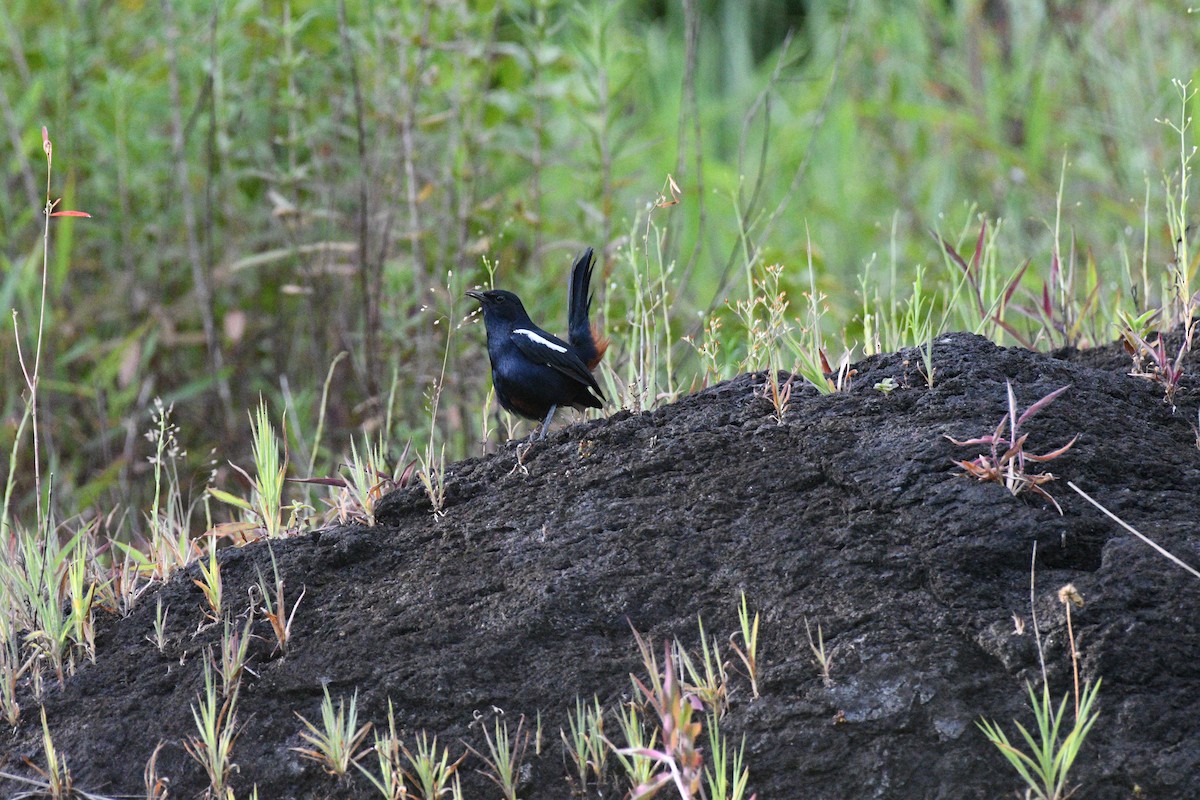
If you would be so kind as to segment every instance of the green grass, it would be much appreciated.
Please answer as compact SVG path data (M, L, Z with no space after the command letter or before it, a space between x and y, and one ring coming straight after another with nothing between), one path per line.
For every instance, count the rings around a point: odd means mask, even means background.
M305 728L299 734L306 746L291 748L303 757L318 762L330 775L343 776L366 754L360 748L372 726L369 722L358 727L357 690L352 696L347 709L343 698L339 698L336 710L326 685L321 709L321 721L319 726L296 713Z
M1062 725L1071 695L1064 696L1055 712L1048 688L1044 684L1040 699L1032 686L1028 686L1029 699L1036 721L1035 730L1031 732L1019 723L1015 723L1024 745L1014 745L998 724L984 720L978 723L979 727L1021 777L1034 797L1040 800L1063 800L1074 792L1069 783L1070 770L1099 714L1092 708L1100 687L1100 680L1093 685L1085 686L1077 701L1077 707L1073 722L1068 729Z
M471 751L484 765L483 774L498 787L504 800L518 800L517 795L521 778L521 768L531 737L528 731L523 731L524 717L518 720L515 731L511 733L507 722L497 715L494 721L494 733L489 733L487 726L483 724L482 729L486 744L487 753L483 753L468 746Z
M607 775L607 760L610 747L604 737L604 710L598 698L594 698L592 704L587 704L577 697L574 712L567 715L568 729L559 729L566 759L571 767L571 778L574 791L586 796L590 776L597 790L604 785Z
M203 769L209 780L209 790L214 797L225 797L233 763L233 749L240 731L237 724L236 709L238 697L238 683L226 696L220 697L209 659L203 661L204 683L204 693L191 708L192 714L197 730L184 744L186 751Z

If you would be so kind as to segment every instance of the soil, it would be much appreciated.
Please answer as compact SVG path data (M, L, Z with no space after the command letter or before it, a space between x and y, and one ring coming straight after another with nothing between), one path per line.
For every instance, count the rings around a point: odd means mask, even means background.
M1065 485L1068 479L1192 566L1200 564L1200 456L1195 425L1199 395L1185 387L1171 409L1157 384L1131 376L1119 348L1047 354L997 347L981 337L954 333L935 342L935 386L927 388L916 350L860 361L850 390L825 396L797 382L781 425L763 394L764 374L744 375L645 414L624 413L555 431L518 461L515 448L451 466L444 517L435 518L420 488L399 489L381 501L377 525L333 528L272 543L291 597L305 589L287 655L273 654L268 624L257 620L237 715L234 788L244 798L256 784L263 799L377 797L361 773L338 781L290 748L301 746L299 714L317 721L324 685L334 697L357 694L360 719L384 724L389 699L406 739L426 730L454 752L487 751L482 731L497 716L541 730L541 753L526 752L520 798L560 800L574 796L559 734L580 696L612 708L632 695L630 674L645 678L632 628L661 645L673 637L696 652L698 616L731 663L724 729L735 743L744 736L750 788L762 800L805 798L1013 798L1021 782L976 724L987 717L1017 736L1012 720L1033 725L1025 684L1042 679L1031 608L1031 560L1036 542L1034 609L1055 700L1072 690L1071 654L1060 588L1073 583L1085 603L1071 612L1081 681L1102 680L1096 722L1070 776L1081 798L1192 798L1200 795L1200 582L1112 522ZM48 724L80 787L105 795L144 796L142 769L160 741L158 765L176 799L202 796L206 779L181 746L191 732L205 649L218 644L221 626L204 627L195 566L144 599L129 617L101 622L97 661L46 694ZM1064 385L1068 391L1023 424L1028 452L1043 453L1079 438L1066 455L1030 468L1059 476L1045 487L1061 505L969 478L952 462L984 451L949 442L991 433L1007 410L1005 381L1011 381L1021 409ZM269 547L261 543L220 552L228 604L241 626L257 571L271 572ZM761 615L757 699L730 648L740 591ZM6 771L32 774L20 758L42 764L39 717L29 701L19 729L0 736ZM500 797L471 754L459 768L467 799ZM828 686L813 662L804 623L821 627L832 664ZM170 609L164 653L150 642L158 597ZM607 788L589 797L622 798L627 792L613 763ZM887 377L898 385L887 394L875 387ZM10 797L22 787L0 781Z

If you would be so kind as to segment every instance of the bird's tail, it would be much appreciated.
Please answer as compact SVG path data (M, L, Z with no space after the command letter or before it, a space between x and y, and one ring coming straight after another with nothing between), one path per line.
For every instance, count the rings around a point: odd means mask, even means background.
M594 265L593 249L589 247L582 253L573 266L569 283L568 327L568 342L578 353L589 369L595 369L602 358L609 344L607 339L598 335L597 330L590 324L589 315L592 298L590 286Z

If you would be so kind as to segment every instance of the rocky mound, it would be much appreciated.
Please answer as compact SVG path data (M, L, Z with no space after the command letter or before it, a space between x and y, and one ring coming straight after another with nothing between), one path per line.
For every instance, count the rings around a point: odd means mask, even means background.
M1041 354L997 347L982 338L955 333L934 345L935 386L926 387L915 351L860 362L851 390L825 397L798 385L781 425L761 391L764 375L745 375L644 415L624 413L553 433L518 464L514 449L451 467L445 517L436 520L419 489L397 491L384 500L377 526L329 529L272 545L288 587L306 587L287 656L271 655L267 624L259 621L240 701L235 784L239 798L257 784L262 798L365 798L377 795L361 775L337 781L289 748L301 745L297 712L317 720L324 683L335 697L358 692L359 717L382 724L390 698L403 731L434 733L457 754L468 744L486 753L481 726L502 710L507 720L542 720L541 754L530 747L520 796L526 800L561 800L573 794L558 733L579 696L612 707L631 696L629 674L644 675L630 626L660 643L672 637L697 648L697 615L722 642L736 629L739 592L761 613L759 699L736 673L723 726L736 742L744 733L751 788L761 798L987 798L1014 796L1019 780L975 725L980 718L1032 724L1024 682L1041 680L1030 615L1030 557L1037 542L1036 607L1053 693L1060 698L1071 686L1070 652L1059 588L1072 582L1086 602L1072 616L1084 680L1103 678L1097 721L1073 773L1083 798L1200 797L1200 582L1109 521L1059 481L1045 485L1065 511L1028 492L1015 499L1001 486L968 479L951 461L980 453L948 442L992 432L1006 410L1005 380L1011 381L1022 409L1063 385L1071 388L1023 426L1031 453L1050 451L1080 434L1074 448L1044 468L1075 483L1186 562L1200 564L1200 473L1195 394L1181 393L1174 413L1155 384L1123 374L1128 363L1114 355ZM80 786L97 793L142 796L143 765L160 741L159 772L171 778L171 797L197 798L207 783L180 743L194 730L189 708L201 687L202 652L220 639L219 626L200 630L202 595L182 573L158 591L170 611L165 655L151 643L156 598L99 631L99 661L49 693L46 709L51 729ZM221 552L227 595L236 611L259 569L271 574L268 547L258 544ZM40 758L40 723L28 712L19 730L0 739L9 771L25 770L18 757ZM499 797L472 755L460 766L466 798ZM817 674L804 620L821 626L832 663L830 685ZM592 797L622 798L617 779ZM887 377L899 386L887 394L874 387Z

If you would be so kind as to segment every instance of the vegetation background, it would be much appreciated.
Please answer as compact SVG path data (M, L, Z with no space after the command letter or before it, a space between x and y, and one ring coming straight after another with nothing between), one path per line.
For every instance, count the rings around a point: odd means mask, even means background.
M46 124L56 145L52 195L93 218L52 220L38 432L58 516L103 514L107 533L142 529L152 494L154 399L172 406L184 483L237 488L227 462L250 463L247 411L264 398L273 421L285 428L293 475L335 473L362 431L398 457L410 439L461 458L515 430L492 409L483 333L462 290L491 282L518 292L552 331L565 325L565 279L573 255L589 244L603 255L597 307L614 342L603 380L618 404L642 408L745 368L792 367L807 354L916 345L944 327L982 330L1011 345L1015 337L976 314L932 230L969 256L986 219L985 260L998 287L1029 262L1013 304L1048 290L1079 324L1051 325L1032 312L1009 320L1022 339L1044 347L1114 340L1119 310L1133 314L1165 304L1164 271L1177 250L1167 218L1194 138L1182 89L1200 64L1196 16L1175 0L889 2L446 0L437 1L121 0L113 2L8 0L0 6L0 111L7 136L0 172L0 307L13 308L15 325L0 339L2 450L13 453L14 515L33 518L33 449L16 441L25 404L16 340L29 352L41 303L45 169L39 130ZM927 325L903 324L914 303Z

